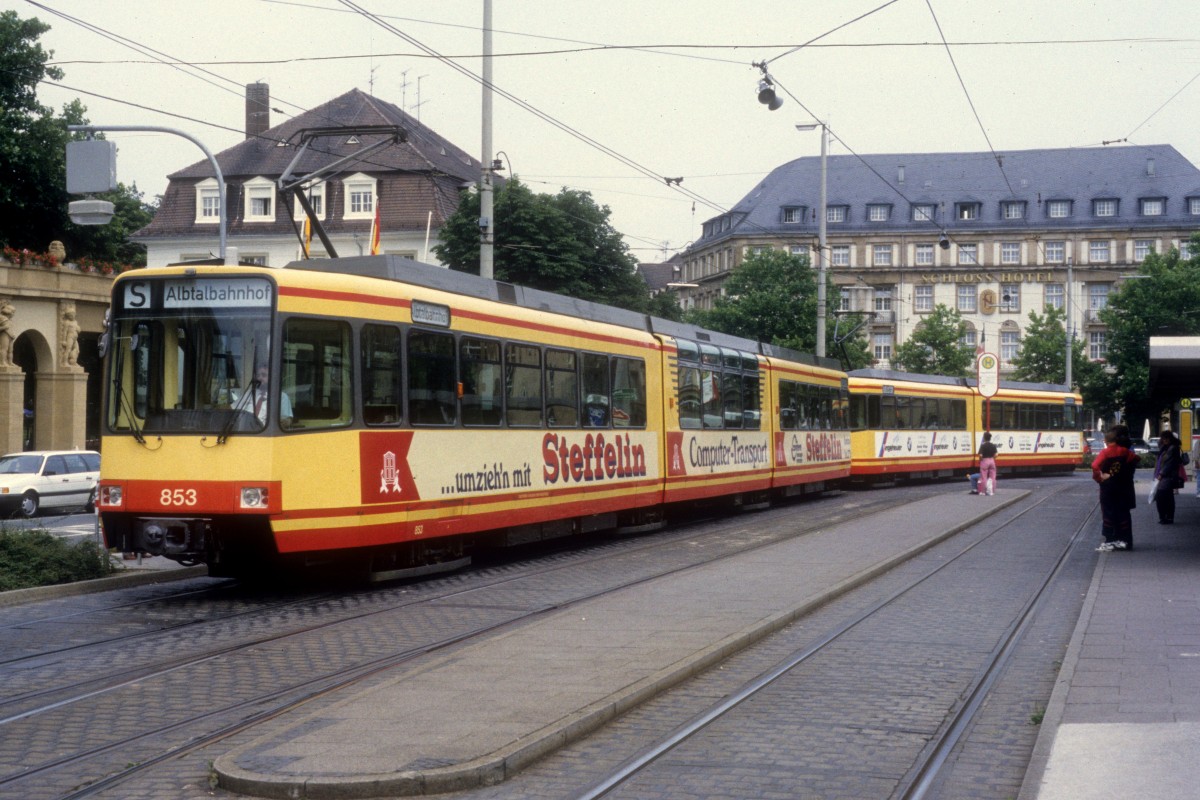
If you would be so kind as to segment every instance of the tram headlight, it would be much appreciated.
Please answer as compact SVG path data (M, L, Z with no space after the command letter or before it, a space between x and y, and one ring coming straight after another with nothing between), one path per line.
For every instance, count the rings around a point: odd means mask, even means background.
M242 509L265 509L268 505L268 492L266 487L242 487L240 497L240 504Z
M98 497L99 505L106 507L121 507L123 500L123 495L121 486L101 486Z

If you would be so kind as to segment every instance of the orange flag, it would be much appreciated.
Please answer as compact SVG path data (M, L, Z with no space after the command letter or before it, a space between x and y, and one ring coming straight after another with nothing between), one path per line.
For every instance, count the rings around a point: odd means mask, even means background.
M380 251L380 214L378 198L376 198L375 214L371 231L371 238L370 255L378 255Z

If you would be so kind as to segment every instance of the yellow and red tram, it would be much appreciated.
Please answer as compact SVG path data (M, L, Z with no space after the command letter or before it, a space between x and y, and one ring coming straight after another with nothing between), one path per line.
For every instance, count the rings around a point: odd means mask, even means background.
M99 507L109 546L208 564L215 575L282 558L305 562L352 555L368 558L375 572L422 569L427 563L459 563L474 545L516 543L607 528L643 529L658 525L667 504L722 497L744 505L765 501L771 491L793 493L849 474L849 436L832 428L846 404L845 378L833 364L718 333L385 256L303 262L281 269L177 266L128 272L115 281L108 346ZM815 429L799 437L798 415L780 408L781 391L793 404L797 385L812 407L802 423Z

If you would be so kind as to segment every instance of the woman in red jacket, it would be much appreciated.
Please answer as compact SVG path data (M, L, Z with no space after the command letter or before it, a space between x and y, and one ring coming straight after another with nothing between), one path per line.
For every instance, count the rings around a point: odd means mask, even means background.
M1092 467L1093 478L1099 485L1104 542L1096 549L1100 552L1110 552L1114 550L1132 550L1132 524L1131 511L1136 505L1136 496L1134 486L1134 473L1140 458L1129 449L1130 443L1127 426L1115 424L1105 434L1106 447L1095 457Z

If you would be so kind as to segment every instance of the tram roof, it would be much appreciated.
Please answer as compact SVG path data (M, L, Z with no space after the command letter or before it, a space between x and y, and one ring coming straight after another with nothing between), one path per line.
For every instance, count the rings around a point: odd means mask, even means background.
M414 284L437 290L520 307L564 315L583 320L611 324L655 334L685 339L831 369L841 369L836 359L823 358L687 324L581 299L447 269L396 255L378 255L292 261L285 268L360 276Z
M894 370L862 369L849 372L848 376L883 380L908 381L965 387L975 389L978 385L978 380L974 378L958 378L940 375L928 375ZM1006 381L999 382L1000 388L1018 391L1042 391L1066 394L1070 391L1065 385L1049 383L1013 381Z

